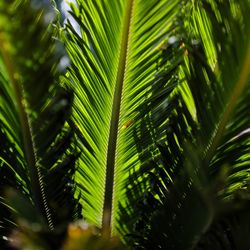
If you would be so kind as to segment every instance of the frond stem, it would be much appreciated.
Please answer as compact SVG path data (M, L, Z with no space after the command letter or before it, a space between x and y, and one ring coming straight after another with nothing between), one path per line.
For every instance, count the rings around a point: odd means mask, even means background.
M4 38L4 34L0 31L0 44L3 46L0 46L0 52L2 55L6 68L15 97L16 105L18 110L21 127L22 133L22 140L24 148L25 156L27 161L28 171L30 182L30 186L31 186L30 190L33 198L34 205L38 212L43 215L47 218L48 225L51 230L53 229L53 225L50 218L47 216L46 207L44 207L44 199L42 194L41 175L36 165L36 155L34 149L34 145L32 137L32 133L31 129L28 115L26 111L26 105L25 100L23 97L23 93L22 86L20 82L20 77L15 68L13 63L9 52L7 48L8 48L9 44Z
M243 62L238 81L236 83L231 96L229 100L226 108L223 114L221 121L215 134L212 139L212 141L208 150L205 158L205 162L209 162L213 156L220 142L225 130L225 128L231 118L239 99L246 86L248 82L248 78L250 70L250 44L248 44L246 55Z
M125 72L126 72L126 66L127 56L129 41L129 37L134 0L128 0L126 13L124 19L124 24L123 28L121 44L120 55L117 74L116 78L116 82L113 100L113 106L111 118L110 127L108 146L107 154L106 169L105 191L104 194L104 202L102 222L102 233L106 235L110 236L111 232L112 211L113 203L113 189L114 181L115 165L116 151L119 121L120 117L120 111Z

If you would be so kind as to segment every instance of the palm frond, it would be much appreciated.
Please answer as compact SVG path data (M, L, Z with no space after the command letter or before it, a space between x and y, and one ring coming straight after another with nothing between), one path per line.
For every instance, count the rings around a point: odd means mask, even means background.
M223 164L230 164L232 170L238 166L237 161L243 160L246 165L248 161L246 151L249 146L249 140L247 132L249 128L249 117L246 112L249 106L249 86L250 56L250 39L249 28L250 24L247 12L250 7L248 1L234 1L229 4L226 0L219 3L208 1L203 3L195 13L195 24L201 22L201 12L206 11L202 20L209 20L203 22L203 26L212 31L206 36L203 35L199 38L204 41L203 44L205 53L208 61L209 55L209 49L204 40L211 36L213 42L212 45L216 59L215 65L208 64L213 71L206 66L206 72L203 68L199 71L199 69L194 67L193 75L196 77L189 82L195 82L195 80L206 83L208 87L206 93L210 93L206 102L203 98L199 103L200 111L197 111L197 116L201 127L206 129L200 133L201 142L204 146L202 158L212 171L218 172L220 168ZM205 89L202 90L197 88L191 92L195 95L200 96ZM192 66L199 56L198 53L194 54ZM205 116L204 110L208 110ZM236 161L230 161L233 157ZM217 167L215 162L219 160ZM242 17L237 19L238 14ZM243 149L238 147L243 145ZM196 105L198 108L198 100ZM243 119L239 122L239 118ZM203 72L202 74L197 72Z
M60 86L59 77L62 72L60 61L64 54L60 46L53 37L53 28L47 24L51 21L45 14L44 6L35 1L22 1L14 0L0 3L0 12L1 68L0 89L1 93L0 106L1 136L3 140L1 143L0 158L1 170L7 175L1 175L2 180L8 177L7 186L18 187L20 192L27 198L27 202L34 207L40 222L44 224L46 230L53 230L60 225L64 226L76 217L80 218L81 208L74 197L75 186L74 181L75 163L77 156L77 151L72 147L73 134L66 122L71 112L72 94L70 90L64 89ZM54 11L47 9L46 13L52 14ZM3 203L9 204L4 197ZM11 205L16 205L12 201Z
M174 91L166 100L166 112L169 116L163 129L166 134L165 140L158 140L160 153L152 157L151 161L141 160L146 166L131 174L128 184L128 202L121 209L120 224L124 226L120 230L127 233L128 241L137 249L193 249L202 234L208 230L212 222L217 220L217 216L224 217L223 212L229 212L224 206L225 198L232 200L233 194L239 188L246 189L248 181L249 163L249 74L250 70L249 57L250 40L248 11L250 7L248 1L207 1L188 2L185 10L192 13L190 20L184 22L180 34L183 38L181 46L184 50L183 58L175 75L179 76L179 81ZM152 137L152 133L142 128L136 131L136 136L143 134L139 141L142 146L144 137ZM170 62L165 68L166 73L170 66ZM172 61L177 61L174 56L179 52L175 52ZM172 62L169 58L164 55L167 61ZM179 19L184 21L184 15Z
M79 1L76 6L71 3L71 14L77 22L80 30L78 31L68 22L65 34L65 40L66 48L72 61L71 65L66 76L65 83L73 88L76 96L73 107L73 125L80 141L81 155L77 180L84 187L83 192L84 215L87 220L109 231L110 225L113 230L117 213L117 204L124 198L124 181L128 178L130 169L139 168L140 164L139 156L133 134L133 128L135 124L142 120L141 110L142 104L150 98L153 87L159 89L165 84L161 79L157 84L154 80L154 75L157 71L157 66L161 53L160 47L162 42L167 39L173 26L174 18L179 8L179 1L175 0L167 1L144 1L140 0L118 1ZM163 90L152 102L152 108L159 106L169 91Z

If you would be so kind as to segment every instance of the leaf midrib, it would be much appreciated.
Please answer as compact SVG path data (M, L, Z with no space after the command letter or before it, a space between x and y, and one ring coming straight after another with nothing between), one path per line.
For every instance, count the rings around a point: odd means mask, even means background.
M102 220L102 230L104 234L110 235L111 231L112 210L113 204L114 172L115 174L115 163L117 140L119 130L120 110L121 106L122 94L124 82L124 78L126 70L127 58L129 42L129 36L131 24L131 20L133 9L134 0L128 0L127 7L124 19L124 24L122 34L121 44L120 51L120 55L116 79L114 95L113 100L111 117L109 135L107 154L106 167L106 178L105 183L104 202Z
M24 149L25 157L27 161L28 171L30 182L30 190L32 194L34 205L38 213L42 214L46 219L50 230L54 229L53 223L51 219L51 215L48 208L46 198L43 193L43 187L42 178L36 163L36 156L30 123L30 121L26 110L27 110L25 101L23 97L23 91L17 71L12 60L12 58L9 52L5 47L8 47L8 41L6 41L3 33L0 33L0 41L3 46L0 49L3 59L14 94L20 122L22 134L22 138Z
M238 101L242 94L248 82L248 78L250 70L250 44L248 44L247 49L239 75L239 78L235 85L230 98L224 111L218 127L214 136L213 137L211 143L210 141L210 146L205 158L205 162L210 162L210 161L214 155L214 154L222 139L227 125L231 118L238 103Z

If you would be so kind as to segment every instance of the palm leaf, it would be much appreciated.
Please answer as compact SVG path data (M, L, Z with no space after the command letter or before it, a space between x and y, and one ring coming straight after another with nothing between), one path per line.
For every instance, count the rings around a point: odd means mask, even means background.
M122 201L124 194L124 182L128 177L131 168L139 168L139 156L132 129L143 117L140 113L144 102L147 107L151 95L153 84L156 88L164 85L164 80L154 82L154 75L157 71L157 66L161 53L160 45L168 36L172 28L173 18L178 11L179 1L143 1L139 0L119 1L79 1L76 6L71 3L71 14L79 24L79 31L68 22L65 34L65 40L66 48L72 61L65 79L66 84L74 89L75 97L72 125L75 129L81 142L79 146L82 152L80 159L77 180L82 185L84 215L87 221L103 227L103 230L108 232L114 228L118 201ZM158 107L169 91L163 91L155 98L153 107Z
M74 175L77 152L72 146L73 134L66 122L70 114L72 99L71 91L61 88L59 82L59 78L61 71L60 60L64 54L60 46L53 37L53 28L48 26L48 16L44 15L45 9L41 9L42 5L34 1L14 1L0 2L0 12L1 68L0 89L1 93L0 106L1 112L0 116L1 136L0 164L2 173L1 178L1 184L6 179L6 185L18 189L24 196L35 215L34 220L43 224L45 230L52 230L61 225L65 226L70 221L80 216L80 208L74 197ZM9 197L10 204L20 213L25 211L21 204ZM7 199L3 197L3 204L9 204ZM47 9L46 13L53 13L52 9Z
M249 57L250 40L248 11L250 6L247 1L208 1L187 2L185 13L192 13L191 18L185 22L179 36L182 37L182 47L185 51L178 71L174 72L180 79L174 94L167 97L168 108L164 111L168 113L168 121L165 126L166 140L158 141L160 153L149 162L143 162L146 166L132 173L128 185L128 199L126 206L122 206L120 224L122 224L121 232L127 234L127 241L137 249L193 249L202 234L208 230L212 222L220 221L217 217L224 218L225 214L232 214L240 217L239 223L244 223L239 211L233 205L236 201L232 200L236 190L246 190L249 180L249 107L249 74L250 70ZM232 241L227 239L228 249L238 242L239 227L229 226L229 231L234 235ZM170 54L167 47L165 57L167 61L175 61L179 49L177 45L172 59L166 56ZM225 198L233 203L229 203L229 208L224 205ZM137 134L141 135L144 130L138 129ZM145 147L143 138L138 142ZM166 73L170 66L166 64ZM180 14L181 21L185 18ZM152 136L149 130L147 136ZM210 241L206 237L205 242ZM210 235L214 233L213 228Z

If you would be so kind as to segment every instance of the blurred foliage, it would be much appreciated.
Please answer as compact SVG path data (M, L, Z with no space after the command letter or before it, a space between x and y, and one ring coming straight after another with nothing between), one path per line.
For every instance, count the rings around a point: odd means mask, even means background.
M50 249L71 250L123 250L127 249L121 242L118 237L114 237L110 238L109 236L106 237L101 235L99 230L93 226L89 226L81 221L77 222L69 225L67 232L61 246L56 245L57 241L61 239L57 236L60 236L56 232L52 233L48 231L46 232L39 229L39 224L27 224L21 223L19 229L12 232L11 236L10 249L17 250L48 250Z

